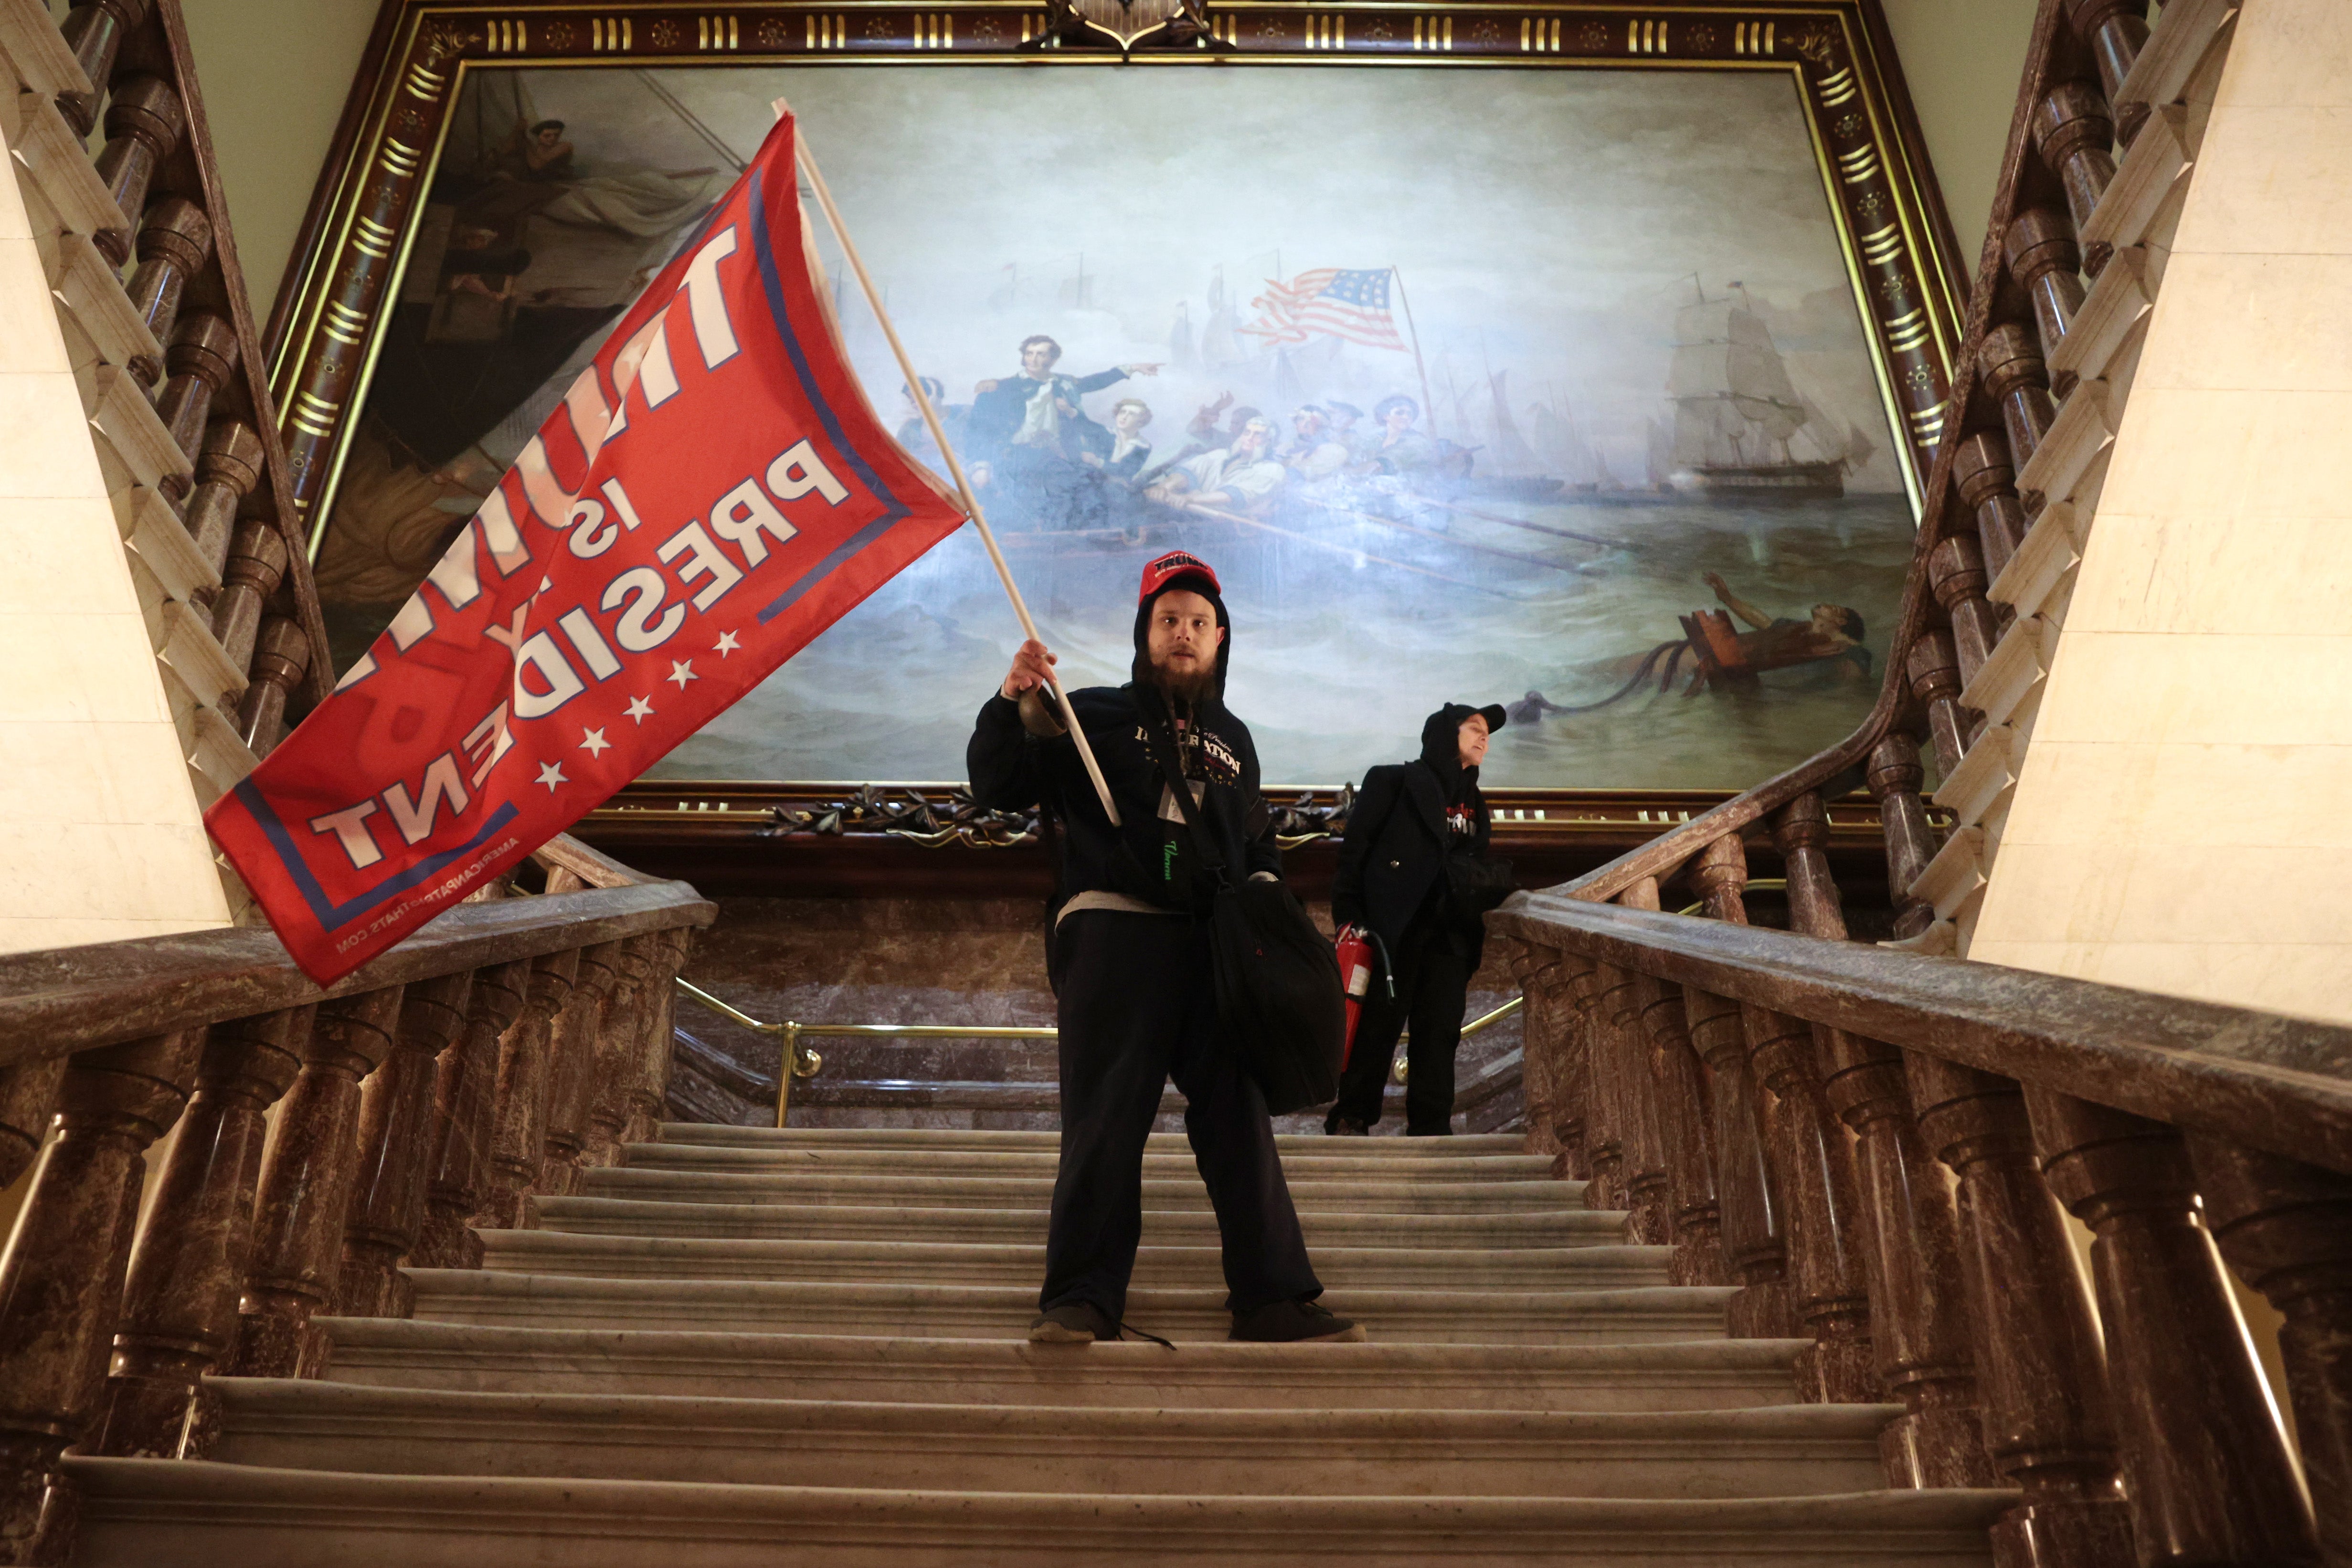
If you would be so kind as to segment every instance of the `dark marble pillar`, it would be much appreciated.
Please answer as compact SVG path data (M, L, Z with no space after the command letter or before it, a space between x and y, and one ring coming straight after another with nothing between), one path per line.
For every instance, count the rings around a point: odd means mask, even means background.
M325 1308L340 1275L343 1236L356 1163L362 1082L393 1049L393 1031L401 1010L401 987L392 987L322 1003L301 1054L301 1067L274 1120L255 1207L251 1259L239 1309L241 1324L229 1368L236 1375L316 1376L322 1364L324 1343L310 1319Z
M1934 906L1910 891L1939 848L1921 793L1925 777L1916 739L1897 730L1887 735L1871 752L1865 783L1879 805L1888 871L1889 890L1896 913L1894 931L1897 939L1907 939L1924 933L1935 919Z
M1957 1176L1959 1257L1977 1340L1974 1355L1988 1445L1996 1472L2023 1494L1992 1532L1999 1568L2132 1568L2135 1559L2131 1524L2122 1499L2104 1354L2095 1319L2061 1210L2039 1170L2021 1092L2017 1082L1913 1052L1905 1061L1922 1137Z
M2185 1144L2176 1128L2029 1086L2026 1092L2038 1151L2053 1190L2095 1234L2091 1253L2126 1496L2143 1563L2256 1565L2319 1562L2310 1509L2213 1240L2204 1225Z
M97 1412L143 1182L143 1151L172 1128L184 1105L202 1036L192 1030L81 1052L72 1058L60 1083L55 1134L41 1151L29 1191L0 1260L0 1563L60 1562L70 1528L70 1494L53 1490L56 1462L68 1446L80 1438Z
M358 1136L358 1161L343 1233L335 1307L338 1315L406 1318L413 1312L413 1291L400 1268L422 1226L433 1143L438 1059L458 1037L466 1021L472 980L470 970L410 984L404 996L390 1052L362 1089Z
M209 1030L194 1075L194 1091L160 1171L155 1202L131 1260L100 1425L88 1447L100 1453L129 1457L179 1458L200 1380L223 1362L236 1333L238 1298L250 1254L253 1209L269 1108L295 1080L317 1009L308 1006L215 1024Z
M588 1134L588 1113L593 1090L598 1052L604 1035L606 1003L619 979L620 942L610 942L581 949L572 992L551 1034L548 1103L545 1125L545 1151L532 1191L543 1196L567 1196L577 1192Z
M579 954L575 948L531 959L531 975L523 1011L500 1040L493 1112L487 1197L470 1222L475 1228L516 1228L524 1225L524 1197L537 1178L543 1155L550 1078L550 1045L554 1019L564 1011L572 990Z
M2303 1463L2316 1513L2322 1560L2330 1564L2352 1563L2352 1177L2213 1138L2191 1135L2189 1144L2209 1223L2225 1258L2283 1316L2279 1346Z
M482 1248L468 1223L485 1197L495 1123L498 1071L502 1039L520 1016L532 969L531 959L521 959L476 971L464 1030L444 1053L437 1076L435 1148L423 1227L411 1256L416 1267L471 1268L479 1266Z

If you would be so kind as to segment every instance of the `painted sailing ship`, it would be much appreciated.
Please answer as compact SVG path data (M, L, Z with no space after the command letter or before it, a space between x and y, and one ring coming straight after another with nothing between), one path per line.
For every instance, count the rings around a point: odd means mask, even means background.
M1675 408L1670 446L1663 466L1673 487L1702 498L1727 502L1841 497L1853 456L1845 442L1828 452L1815 433L1817 412L1795 389L1767 327L1740 298L1706 298L1702 287L1697 301L1676 313L1676 340L1666 388Z

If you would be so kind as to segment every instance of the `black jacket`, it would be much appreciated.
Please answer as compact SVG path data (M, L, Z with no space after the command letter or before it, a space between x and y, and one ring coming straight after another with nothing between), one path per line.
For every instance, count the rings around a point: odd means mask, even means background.
M1214 883L1202 870L1187 829L1160 816L1163 800L1176 810L1143 736L1144 710L1131 684L1076 690L1069 695L1119 809L1123 826L1113 830L1069 737L1038 737L1024 728L1018 702L996 695L981 708L966 757L974 799L984 807L1008 810L1043 807L1062 828L1055 905L1084 891L1124 894L1166 908L1206 914ZM1234 881L1282 871L1270 811L1259 794L1259 766L1249 730L1215 698L1203 701L1195 722L1202 744L1186 747L1186 774L1205 780L1198 809ZM1147 698L1155 715L1160 707L1155 691Z
M1425 731L1423 757L1410 763L1379 766L1368 771L1349 817L1333 887L1334 922L1365 925L1393 951L1427 901L1445 896L1445 860L1449 853L1485 856L1490 841L1491 815L1476 786L1475 772L1459 767L1452 724L1433 741ZM1474 965L1483 938L1483 921L1474 915L1451 917L1473 941L1471 956ZM1454 805L1467 807L1472 831L1459 836L1448 829L1447 810Z

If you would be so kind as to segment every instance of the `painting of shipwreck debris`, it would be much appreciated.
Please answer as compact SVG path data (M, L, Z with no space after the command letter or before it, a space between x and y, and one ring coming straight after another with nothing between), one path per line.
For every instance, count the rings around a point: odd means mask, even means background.
M1794 87L1780 75L1696 71L801 68L470 72L332 506L318 578L347 655L379 631L642 287L759 143L776 97L791 100L1065 672L1078 685L1124 679L1139 566L1172 547L1193 550L1221 571L1236 628L1230 704L1254 728L1270 782L1337 783L1411 751L1423 715L1447 699L1512 705L1484 772L1489 783L1558 787L1734 787L1809 755L1846 733L1869 707L1914 527L1847 271ZM969 527L873 597L656 770L675 778L933 781L961 777L963 739L1021 634ZM832 267L846 343L872 397L923 460L940 465L871 311Z

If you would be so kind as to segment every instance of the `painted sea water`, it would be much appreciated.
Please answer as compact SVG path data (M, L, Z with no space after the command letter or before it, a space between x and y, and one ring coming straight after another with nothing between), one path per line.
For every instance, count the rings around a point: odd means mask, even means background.
M1739 599L1776 618L1803 619L1815 602L1834 601L1862 615L1874 673L1899 601L1914 529L1900 495L1741 507L1680 501L1530 505L1479 501L1477 510L1611 540L1602 548L1457 514L1440 540L1366 525L1328 527L1313 543L1246 527L1191 522L1153 529L1141 544L1013 535L1007 552L1070 685L1119 684L1129 674L1136 580L1142 563L1164 549L1191 549L1217 569L1227 586L1235 642L1228 704L1252 728L1269 783L1336 785L1413 752L1423 716L1446 701L1519 703L1532 691L1564 707L1599 701L1623 686L1639 654L1684 634L1677 617L1717 604L1701 574L1719 572ZM1003 676L1021 632L969 527L827 632L767 684L654 769L653 777L931 781L960 779L974 714ZM1706 689L1687 696L1688 660L1663 693L1654 680L1607 708L1506 726L1481 774L1492 786L1742 788L1845 737L1869 708L1878 684L1851 659L1765 674L1752 691ZM1443 573L1451 582L1380 564L1372 556ZM1463 547L1475 544L1530 558L1513 561Z

